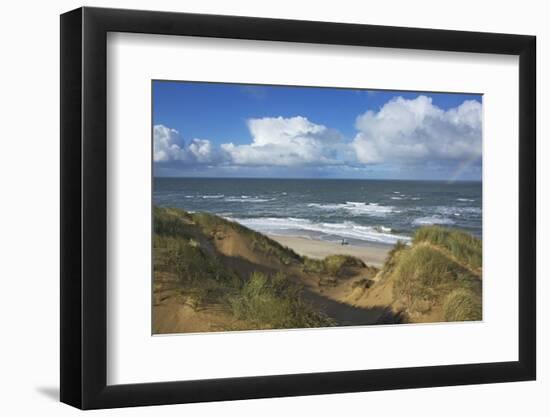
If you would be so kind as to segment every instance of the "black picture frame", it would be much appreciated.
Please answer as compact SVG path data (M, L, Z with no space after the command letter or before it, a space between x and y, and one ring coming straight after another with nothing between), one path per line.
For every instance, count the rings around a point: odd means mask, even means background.
M61 18L61 355L61 401L82 409L105 408L351 392L534 380L536 376L536 51L536 38L531 36L304 21L97 8L85 7L63 14ZM488 363L265 376L107 386L107 284L107 179L106 42L108 32L120 32L276 41L516 55L519 59L519 325L519 361Z

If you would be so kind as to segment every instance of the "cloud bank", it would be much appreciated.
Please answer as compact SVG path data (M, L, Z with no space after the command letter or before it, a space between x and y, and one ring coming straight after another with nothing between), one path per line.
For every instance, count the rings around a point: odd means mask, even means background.
M342 143L343 139L338 131L310 122L307 118L300 116L289 118L278 117L274 118L269 117L258 119L250 119L247 123L249 131L252 137L252 143L248 145L236 145L232 143L222 144L222 148L228 155L234 164L247 166L289 166L312 165L331 165L343 163L338 154L343 150Z
M313 122L302 116L289 117L267 117L246 120L252 142L245 144L215 143L210 140L194 138L186 142L177 130L161 125L153 126L155 166L176 168L182 171L199 167L218 167L233 171L272 167L276 169L322 168L331 169L364 169L375 167L447 166L480 165L482 132L482 104L476 101L465 101L457 107L445 110L434 105L430 97L420 96L410 101L398 96L385 104L377 111L370 110L357 116L355 123L356 135L348 141L338 130Z
M214 164L223 162L225 158L223 152L216 148L209 140L193 138L187 145L178 131L167 127L163 125L155 125L153 129L153 157L155 163L181 162L182 166L188 165L207 164Z
M482 107L480 103L472 100L463 102L460 106L445 111L432 104L431 98L420 96L413 100L405 100L401 96L387 103L377 112L369 111L357 117L356 126L358 133L352 143L359 161L366 164L387 162L416 163L427 161L471 160L481 156L481 136Z

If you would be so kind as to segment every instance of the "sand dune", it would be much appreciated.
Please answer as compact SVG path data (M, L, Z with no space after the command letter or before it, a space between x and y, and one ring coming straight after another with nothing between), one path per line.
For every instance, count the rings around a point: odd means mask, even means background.
M267 236L214 215L203 213L189 213L178 209L154 208L156 217L153 324L155 334L267 329L386 324L413 322L473 321L481 320L481 241L466 233L437 227L419 228L412 244L390 247L379 244L364 246L344 245L294 236Z

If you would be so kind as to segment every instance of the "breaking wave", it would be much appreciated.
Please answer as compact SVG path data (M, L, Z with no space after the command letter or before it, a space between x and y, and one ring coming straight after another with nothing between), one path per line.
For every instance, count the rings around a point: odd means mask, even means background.
M398 241L410 241L410 237L402 235L392 234L390 228L382 226L362 226L353 222L347 221L340 223L329 223L313 222L307 219L287 217L285 218L268 217L264 218L230 218L230 220L235 221L249 228L263 233L278 234L293 234L307 232L335 237L388 244L394 244Z
M398 212L393 206L386 206L375 203L353 202L350 201L345 203L339 204L325 204L311 203L307 206L324 210L345 210L353 214L357 215L361 215L384 216L391 213Z

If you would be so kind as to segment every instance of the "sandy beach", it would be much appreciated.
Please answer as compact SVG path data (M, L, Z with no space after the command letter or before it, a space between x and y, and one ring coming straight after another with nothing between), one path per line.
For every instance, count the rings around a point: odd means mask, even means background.
M362 260L369 265L373 265L379 267L383 264L388 252L392 247L388 245L378 245L374 244L367 246L342 245L334 243L294 236L267 235L272 239L302 255L321 259L330 255L341 254L354 256Z

